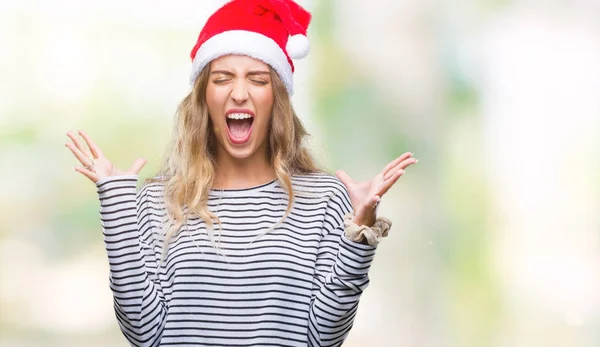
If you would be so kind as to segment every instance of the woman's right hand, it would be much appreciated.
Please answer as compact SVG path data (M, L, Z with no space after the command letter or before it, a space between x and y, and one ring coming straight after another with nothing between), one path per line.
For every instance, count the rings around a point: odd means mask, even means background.
M129 170L121 170L117 168L105 157L100 149L84 131L80 130L78 135L82 136L86 143L88 148L86 149L79 139L69 130L66 134L74 143L65 142L65 146L69 148L82 165L73 168L88 178L95 183L104 178L111 176L128 175L133 174L137 175L146 163L146 159L142 158L137 158ZM92 157L94 159L92 164Z

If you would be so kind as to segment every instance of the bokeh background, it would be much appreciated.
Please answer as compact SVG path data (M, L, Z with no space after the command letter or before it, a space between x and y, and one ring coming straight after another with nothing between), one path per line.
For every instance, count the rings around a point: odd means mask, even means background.
M345 169L354 179L368 179L399 154L410 150L420 159L384 198L379 212L395 221L390 236L381 245L371 271L371 285L364 293L354 327L344 346L505 347L600 347L600 0L453 0L444 2L421 0L307 0L299 2L314 13L309 35L313 49L307 59L297 62L295 108L312 134L313 151L327 170ZM127 346L113 315L95 186L72 168L78 164L66 146L65 131L85 129L119 167L128 167L138 156L149 159L139 178L153 176L163 155L177 103L188 93L189 52L205 19L224 2L220 0L125 1L7 0L0 2L0 346Z

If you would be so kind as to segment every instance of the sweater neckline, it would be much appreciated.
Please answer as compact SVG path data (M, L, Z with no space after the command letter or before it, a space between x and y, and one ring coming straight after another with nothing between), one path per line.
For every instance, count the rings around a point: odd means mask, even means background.
M259 192L274 187L277 183L277 178L268 182L261 184L245 188L225 189L220 189L210 188L209 195L217 196L222 195L235 195Z

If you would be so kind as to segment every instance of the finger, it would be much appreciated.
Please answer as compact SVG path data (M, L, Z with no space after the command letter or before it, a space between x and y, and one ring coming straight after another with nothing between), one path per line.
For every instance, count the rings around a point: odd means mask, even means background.
M89 152L83 145L79 139L70 131L69 132L68 130L67 135L73 142L76 148L83 154L87 157L88 157L92 154L88 154Z
M100 149L91 138L87 133L80 129L79 133L84 139L91 151L93 155L97 158L104 155Z
M147 160L143 158L138 158L133 164L129 171L135 173L133 174L138 174L145 165L147 162Z
M389 171L396 166L401 162L406 159L412 156L414 154L410 152L406 152L400 156L392 161L393 162L388 163L382 171L382 175L385 177L388 172Z
M399 169L405 170L408 166L418 163L418 159L412 158L412 157L397 163L397 165L396 166L389 170L387 174L384 175L384 180L386 180L390 177Z
M88 178L93 182L95 183L96 182L100 179L99 178L95 173L84 168L79 166L74 167L75 171L79 172Z
M65 146L67 146L80 162L81 164L85 166L89 165L91 161L88 156L84 155L74 144L70 143L65 143Z
M348 174L347 174L342 170L338 170L334 173L347 188L355 182L350 178Z
M402 175L405 171L402 169L398 169L398 171L394 172L390 178L384 182L380 190L377 195L382 196L390 189L393 185Z

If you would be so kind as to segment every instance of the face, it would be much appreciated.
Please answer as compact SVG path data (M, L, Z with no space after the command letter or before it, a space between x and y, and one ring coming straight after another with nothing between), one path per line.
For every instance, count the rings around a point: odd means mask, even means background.
M274 100L271 78L268 65L258 60L242 55L229 55L213 60L210 66L210 74L206 91L207 104L217 142L217 161L227 156L237 159L259 158L263 159L267 156L269 128Z

